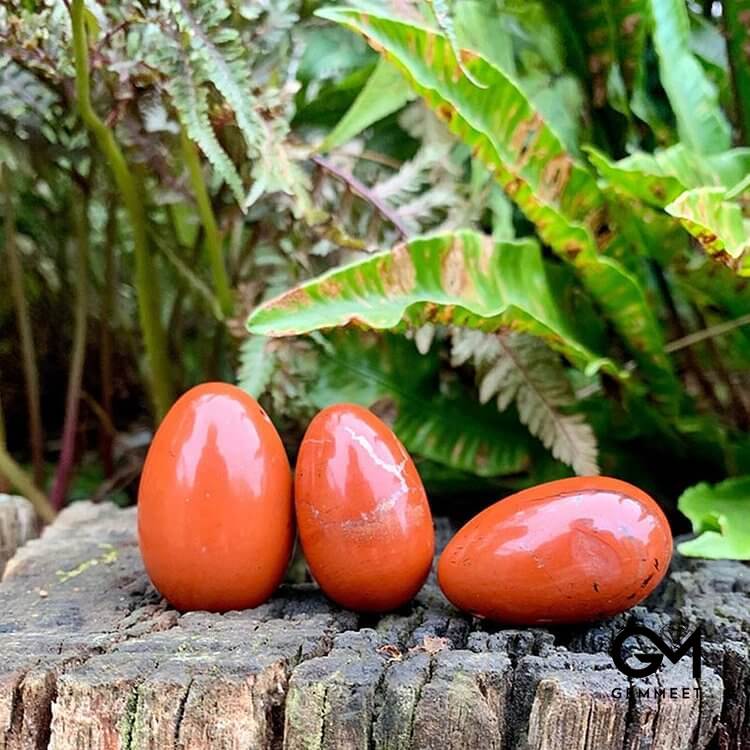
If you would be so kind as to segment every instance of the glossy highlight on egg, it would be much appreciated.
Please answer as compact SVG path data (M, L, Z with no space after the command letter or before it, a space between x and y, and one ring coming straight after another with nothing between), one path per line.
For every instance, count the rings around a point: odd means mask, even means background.
M668 521L655 501L639 488L618 479L596 476L558 480L527 489L498 502L474 517L454 536L440 556L437 579L444 594L459 610L506 624L527 625L578 623L609 617L640 603L658 586L669 567L673 543Z
M358 611L383 612L401 607L418 592L429 572L434 555L434 530L429 506L421 480L412 459L387 425L365 408L351 404L338 404L324 409L312 420L301 444L295 473L295 504L301 544L312 575L326 595L341 606Z
M234 386L222 383L206 383L189 390L174 404L159 426L147 455L139 489L138 508L138 531L140 547L147 573L157 590L178 610L226 611L257 606L270 597L284 576L293 547L294 531L291 470L281 439L265 412L249 394Z

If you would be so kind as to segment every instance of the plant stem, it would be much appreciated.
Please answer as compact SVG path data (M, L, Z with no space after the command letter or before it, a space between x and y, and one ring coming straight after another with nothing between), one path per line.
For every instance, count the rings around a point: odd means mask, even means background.
M352 174L337 167L325 158L316 155L311 157L312 161L322 169L346 184L350 190L372 205L376 210L394 226L403 240L409 236L409 231L398 215L396 211L392 209L383 201L378 198L368 187Z
M105 233L105 263L100 330L100 358L101 404L109 424L113 425L112 402L112 322L115 307L114 301L116 282L116 257L115 252L117 228L117 205L115 197L113 193L109 195L107 208L108 212ZM100 433L100 451L105 477L110 478L113 472L113 436L110 430L101 428Z
M221 309L225 316L231 315L233 308L233 300L223 254L221 234L216 221L208 192L206 188L197 148L181 127L181 144L183 156L186 163L191 184L195 197L199 214L204 228L206 248L208 252L214 287Z
M66 498L75 456L75 447L81 391L81 386L86 346L88 287L87 279L88 269L88 251L89 231L87 211L88 203L86 196L81 193L81 199L73 201L72 212L76 250L75 277L76 281L75 318L72 355L69 372L61 451L50 499L52 505L57 511L62 508Z
M84 14L84 0L71 0L71 13L76 75L75 85L79 112L84 123L94 136L109 165L129 216L133 237L136 272L135 283L138 299L139 315L149 366L149 375L152 398L157 419L163 417L173 401L173 394L165 332L160 320L159 295L156 269L148 247L144 204L136 181L110 128L98 117L91 104L88 50Z
M15 217L10 182L7 180L0 163L0 186L4 199L4 222L6 251L8 259L10 281L18 325L22 363L26 388L26 395L34 482L41 486L44 480L43 431L40 403L39 379L34 341L24 283L23 269L16 242Z
M723 322L686 335L670 342L665 347L665 351L670 353L675 352L710 338L715 338L743 326L750 325L750 314L745 314L733 320Z
M46 523L51 523L54 519L56 514L54 509L43 492L38 487L32 479L7 451L2 410L2 405L0 401L0 473L25 497L31 502L39 517Z

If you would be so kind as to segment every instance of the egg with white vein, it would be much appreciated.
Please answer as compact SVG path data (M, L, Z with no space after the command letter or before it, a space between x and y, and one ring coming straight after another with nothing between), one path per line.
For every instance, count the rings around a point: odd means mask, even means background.
M419 591L429 572L434 555L434 532L430 509L420 477L412 459L388 426L367 409L353 404L338 404L322 409L311 422L300 447L295 476L295 503L300 539L311 573L325 594L339 605L358 611L381 612L395 609L405 604Z

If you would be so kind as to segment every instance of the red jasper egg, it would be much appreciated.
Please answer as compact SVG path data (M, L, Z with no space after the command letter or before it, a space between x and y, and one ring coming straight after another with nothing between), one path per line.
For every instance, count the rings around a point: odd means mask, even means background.
M258 606L272 594L284 576L293 547L294 533L291 472L283 444L269 418L253 398L235 386L221 383L205 383L190 390L173 405L159 427L148 452L139 488L138 529L140 546L146 569L156 589L178 610L224 611Z
M664 577L672 555L672 538L667 519L654 500L638 488L620 480L600 476L571 478L547 483L513 495L489 507L466 524L450 541L439 559L438 580L444 595L457 607L472 614L505 623L526 625L582 622L611 616L632 607L648 596Z
M386 425L367 409L351 404L339 404L324 409L312 420L301 444L295 475L295 502L300 539L310 570L323 591L338 604L359 611L388 611L403 605L418 592L429 572L434 554L434 532L430 510L420 477L412 460L400 442Z

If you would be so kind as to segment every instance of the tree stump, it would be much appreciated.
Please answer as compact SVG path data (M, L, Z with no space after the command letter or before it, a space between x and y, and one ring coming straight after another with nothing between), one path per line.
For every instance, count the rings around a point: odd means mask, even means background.
M381 617L362 616L334 607L310 584L284 585L268 603L256 609L225 614L178 613L167 606L149 584L137 548L134 509L120 510L108 504L77 503L11 560L0 588L0 749L247 749L286 748L290 750L524 748L559 750L594 748L674 750L681 748L750 749L750 569L742 563L693 561L677 558L666 581L645 605L608 621L584 627L551 629L503 629L462 615L450 606L431 579L407 610ZM609 651L613 636L632 620L674 637L677 642L698 624L703 630L703 667L699 690L693 683L690 658L667 662L651 678L629 679L616 669ZM440 520L437 534L444 543L450 529Z

